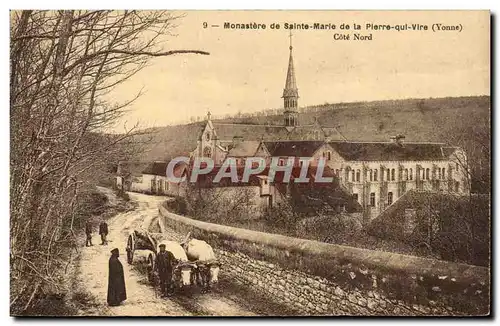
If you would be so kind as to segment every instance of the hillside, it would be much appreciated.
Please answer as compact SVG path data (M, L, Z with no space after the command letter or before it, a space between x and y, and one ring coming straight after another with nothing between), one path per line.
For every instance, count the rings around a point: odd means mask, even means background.
M469 124L480 126L485 123L489 124L490 96L480 96L476 97L441 98L433 99L415 99L329 104L320 105L302 109L306 112L300 114L300 123L305 124L313 123L315 116L323 126L336 126L349 140L382 141L388 140L391 135L401 133L405 135L407 141L445 141L444 137L448 136L450 132L454 135L460 131L467 129ZM277 124L283 123L281 115L245 118L235 118L221 121L248 123Z
M469 155L476 177L481 179L482 187L489 187L490 135L490 96L476 96L470 97L395 100L317 105L313 107L301 108L300 124L310 124L316 119L324 126L335 126L349 140L378 141L388 141L390 136L397 134L404 134L407 141L443 142L465 148ZM176 154L186 154L190 143L196 145L196 139L204 122L199 122L190 124L149 129L153 138L147 142L140 160L164 160ZM250 117L237 117L216 121L238 123L282 124L282 115L261 115Z

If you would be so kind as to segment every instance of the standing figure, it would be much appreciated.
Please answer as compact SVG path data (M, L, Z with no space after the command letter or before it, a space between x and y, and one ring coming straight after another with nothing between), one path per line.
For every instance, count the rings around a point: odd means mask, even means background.
M166 251L165 248L166 248L165 244L160 244L159 247L160 250L156 257L155 267L159 277L160 281L160 287L161 293L163 297L171 295L170 291L172 286L172 277L173 263L175 259L174 255L170 251Z
M86 238L86 246L93 246L92 241L92 223L89 221L87 221L85 226Z
M108 226L106 222L104 221L102 221L99 226L99 233L101 237L101 245L106 245L108 244L107 240L108 230Z
M119 256L119 250L116 248L111 251L112 254L109 260L109 271L108 286L107 301L108 305L113 306L117 306L123 301L127 299L125 285L123 267L121 263L118 258Z

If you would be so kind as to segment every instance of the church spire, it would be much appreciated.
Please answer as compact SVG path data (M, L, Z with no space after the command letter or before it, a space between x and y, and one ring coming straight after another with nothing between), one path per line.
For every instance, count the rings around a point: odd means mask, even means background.
M298 126L298 89L296 84L296 80L293 61L293 56L292 52L293 48L292 43L292 33L290 29L290 48L289 46L290 51L288 68L285 85L282 98L284 99L284 112L285 126Z
M292 49L293 51L292 40L292 33L290 29L290 48L289 46L290 51L288 68L287 75L283 97L291 95L298 96L298 90L296 85L295 70L294 72L293 58Z

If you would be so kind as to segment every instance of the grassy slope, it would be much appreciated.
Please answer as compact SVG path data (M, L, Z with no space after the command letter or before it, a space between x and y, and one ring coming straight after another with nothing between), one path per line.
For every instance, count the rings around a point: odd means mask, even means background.
M388 140L390 136L399 133L406 135L408 141L451 141L450 136L454 136L469 125L483 128L486 121L489 125L490 101L489 96L479 96L475 97L462 97L448 98L395 100L351 103L329 104L321 105L308 109L316 112L300 113L300 121L304 124L313 122L315 116L323 126L336 126L350 140ZM282 115L275 116L234 119L229 119L234 122L281 123Z
M348 140L381 141L388 141L390 136L397 134L404 134L407 141L418 141L441 142L465 148L468 153L475 177L483 181L475 187L475 191L482 188L489 188L490 137L490 96L485 96L396 100L318 105L314 107L304 108L305 112L300 114L300 120L302 124L312 123L316 117L323 126L336 126ZM143 153L138 159L143 161L164 160L175 152L186 154L186 150L180 150L188 143L193 143L196 147L196 141L192 139L198 135L201 123L162 127L152 129L152 134L142 137L145 144ZM238 123L282 124L282 115L245 118L233 118L218 121Z
M399 133L406 135L408 141L430 141L447 142L453 145L470 129L481 129L489 134L490 102L490 96L480 96L478 97L442 98L434 99L415 99L335 104L328 104L317 106L318 111L301 113L300 118L302 124L311 123L317 117L321 124L327 126L337 126L344 135L350 140L388 140L390 136ZM146 153L142 158L146 160L158 160L163 158L163 152L168 145L180 137L185 137L183 130L193 131L186 125L155 128L152 141L147 144ZM281 115L247 118L233 118L220 121L238 123L266 123L279 124L283 121Z

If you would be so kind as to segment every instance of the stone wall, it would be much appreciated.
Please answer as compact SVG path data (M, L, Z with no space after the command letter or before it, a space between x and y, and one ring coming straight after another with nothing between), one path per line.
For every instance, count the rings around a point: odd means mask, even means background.
M168 212L164 207L160 207L160 226L163 230L170 228L182 233L191 232L193 237L205 240L213 246L222 264L221 277L228 277L264 293L304 315L484 315L489 313L489 270L485 268L390 253L336 245L208 223L191 219Z

